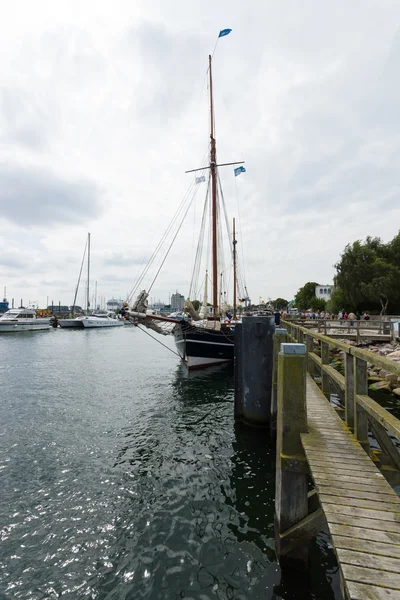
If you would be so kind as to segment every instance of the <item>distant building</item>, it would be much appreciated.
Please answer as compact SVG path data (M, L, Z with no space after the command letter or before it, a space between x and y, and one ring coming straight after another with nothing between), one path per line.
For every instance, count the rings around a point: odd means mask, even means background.
M6 297L6 288L4 288L4 297L2 302L0 302L0 314L7 312L9 309L9 305L8 301Z
M110 311L115 311L120 310L123 306L123 300L121 299L117 299L113 298L107 301L107 310Z
M333 290L333 284L322 285L321 283L321 285L317 285L315 288L315 296L319 299L323 299L327 301L331 299L331 295Z
M54 311L54 313L68 313L71 311L70 310L69 306L56 304L52 304L54 305L48 305L47 310L50 311Z
M185 302L184 296L180 294L176 291L176 293L171 295L171 310L174 312L179 312L183 311L184 307L184 300Z

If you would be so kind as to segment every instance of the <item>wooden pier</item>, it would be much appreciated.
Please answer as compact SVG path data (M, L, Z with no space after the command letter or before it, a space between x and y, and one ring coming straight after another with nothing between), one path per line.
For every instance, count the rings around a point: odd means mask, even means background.
M400 377L400 364L364 350L350 346L291 322L284 322L275 337L275 342L271 412L271 424L276 418L277 449L276 472L276 550L281 564L304 568L308 558L308 540L322 530L330 534L340 570L342 594L345 600L400 600L400 499L391 486L400 483L400 455L393 438L400 439L400 421L368 395L367 364L376 365ZM345 353L345 376L330 365L330 350L340 350ZM336 393L341 401L341 407L335 407L329 402L330 393ZM370 449L369 434L379 443L379 449Z

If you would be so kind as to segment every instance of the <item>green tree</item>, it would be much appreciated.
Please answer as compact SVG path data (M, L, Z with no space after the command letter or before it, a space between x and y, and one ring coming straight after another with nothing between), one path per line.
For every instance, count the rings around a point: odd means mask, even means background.
M313 311L325 311L326 307L326 303L325 299L314 296L311 300L311 302L310 306Z
M277 298L276 300L272 302L273 305L275 309L279 310L287 308L288 304L288 301L283 298Z
M315 282L307 282L303 287L299 289L294 298L296 307L301 310L306 310L310 308L313 300L315 297L315 287L319 284Z
M380 238L367 237L364 243L359 240L346 246L339 262L335 265L337 272L335 279L336 295L342 299L342 308L346 310L380 310L381 314L385 314L390 304L391 311L396 312L400 310L400 233L391 242L384 244Z
M349 311L354 309L350 306L348 301L344 293L340 288L335 286L332 292L330 300L327 302L326 309L329 313L336 315L343 309L347 309L349 313Z

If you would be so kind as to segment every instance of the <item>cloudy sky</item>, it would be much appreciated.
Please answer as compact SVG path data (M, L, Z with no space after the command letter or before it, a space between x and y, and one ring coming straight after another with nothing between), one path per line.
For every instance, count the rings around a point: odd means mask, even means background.
M18 0L3 5L0 26L0 287L7 286L8 298L71 304L88 231L92 237L92 280L98 282L98 296L126 296L174 214L192 179L184 171L201 165L208 145L207 89L205 79L208 58L221 28L232 28L232 33L219 41L214 60L218 161L245 160L247 172L235 180L230 167L220 171L229 215L239 217L238 238L243 250L248 291L253 299L282 296L291 299L298 288L308 280L331 283L334 271L333 267L346 243L371 235L389 240L400 228L400 116L400 5L398 0L319 0L256 0L246 3L236 0L188 0L43 1ZM151 296L167 301L169 292L188 293L195 247L195 236L206 186L202 185L192 211L152 290Z

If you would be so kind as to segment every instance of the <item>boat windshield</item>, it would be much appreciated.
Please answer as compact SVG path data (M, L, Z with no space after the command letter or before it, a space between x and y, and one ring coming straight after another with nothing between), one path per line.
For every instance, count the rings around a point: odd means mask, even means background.
M5 313L1 318L3 320L12 320L19 319L34 318L35 314L32 312L28 312L16 310L14 309L15 310L10 310Z

